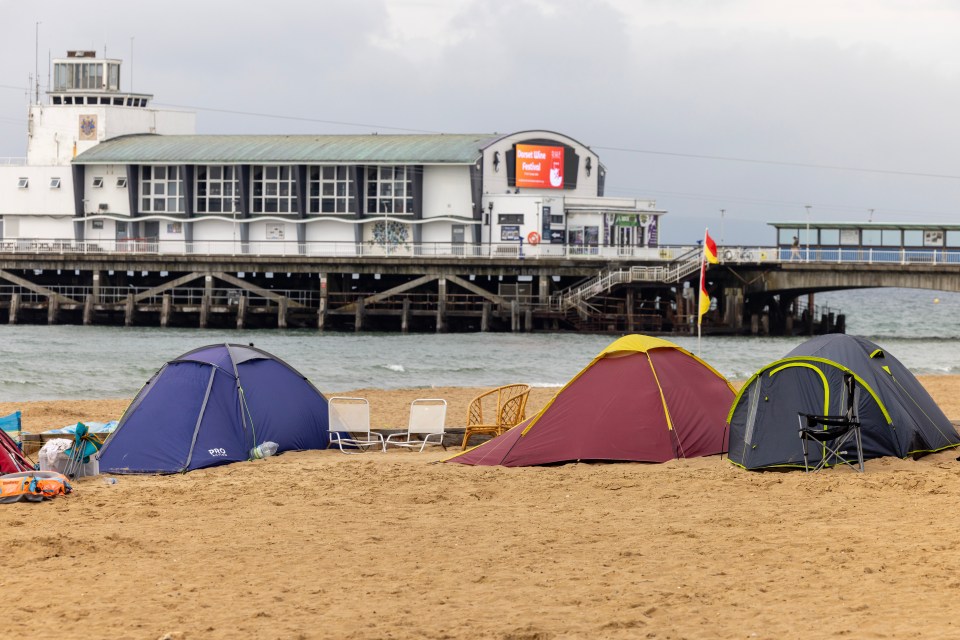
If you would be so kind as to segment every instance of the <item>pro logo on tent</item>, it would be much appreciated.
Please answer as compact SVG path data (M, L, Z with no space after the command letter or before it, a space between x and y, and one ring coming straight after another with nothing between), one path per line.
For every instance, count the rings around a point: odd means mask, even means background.
M631 334L615 341L560 390L542 410L526 422L487 442L448 460L462 464L520 466L579 460L599 460L661 462L672 459L717 454L724 451L724 419L735 393L729 382L703 361L677 345L662 339Z

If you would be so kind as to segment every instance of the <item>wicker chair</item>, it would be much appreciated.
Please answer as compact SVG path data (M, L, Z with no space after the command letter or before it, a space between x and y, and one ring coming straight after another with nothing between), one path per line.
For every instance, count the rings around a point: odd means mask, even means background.
M469 439L474 435L483 434L497 436L523 421L525 417L525 409L530 390L529 384L513 384L499 387L484 393L473 399L468 407L466 424L462 446L463 451L467 448Z

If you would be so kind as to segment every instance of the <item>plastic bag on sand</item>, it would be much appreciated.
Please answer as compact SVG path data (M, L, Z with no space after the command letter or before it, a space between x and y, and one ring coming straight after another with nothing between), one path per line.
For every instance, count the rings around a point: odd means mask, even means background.
M58 438L49 440L43 445L38 454L38 460L41 471L55 471L63 474L70 459L63 453L72 446L73 440Z

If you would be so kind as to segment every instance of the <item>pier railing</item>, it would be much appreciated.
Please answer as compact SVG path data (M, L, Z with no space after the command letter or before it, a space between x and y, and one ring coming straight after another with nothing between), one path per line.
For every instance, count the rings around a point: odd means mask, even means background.
M586 282L551 296L550 307L562 312L579 307L588 300L621 284L638 282L675 283L700 269L701 256L699 249L694 249L678 257L676 261L664 266L635 266L628 268L601 272L594 278Z
M219 256L251 256L363 258L371 257L454 258L485 260L508 259L558 259L569 258L616 262L670 263L662 269L671 269L678 263L690 262L692 256L699 258L700 247L685 245L667 245L651 247L590 246L566 244L545 244L531 245L519 242L479 243L426 242L390 244L325 241L302 242L278 240L249 241L225 240L190 242L152 238L94 239L80 242L63 238L22 238L0 240L0 254L152 254L182 256L198 255ZM911 249L891 247L801 248L796 251L781 246L721 246L718 251L719 262L730 264L788 262L884 264L960 264L960 248ZM650 278L663 280L660 273Z
M474 244L470 243L430 242L391 244L324 241L304 242L273 240L242 242L238 240L187 242L176 240L159 240L154 238L92 239L81 242L60 238L23 238L0 240L0 253L43 254L152 254L182 256L198 255L221 256L250 256L362 258L370 257L455 258L485 260L508 259L550 259L575 258L579 259L651 261L672 261L692 248L683 246L643 247L589 246L565 244L547 244L531 245L519 242Z

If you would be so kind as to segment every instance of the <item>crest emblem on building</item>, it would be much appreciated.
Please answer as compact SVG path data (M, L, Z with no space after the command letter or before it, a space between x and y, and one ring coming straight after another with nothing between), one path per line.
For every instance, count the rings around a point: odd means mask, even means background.
M80 133L79 138L82 140L96 140L97 119L97 115L81 115L79 119L79 125Z

